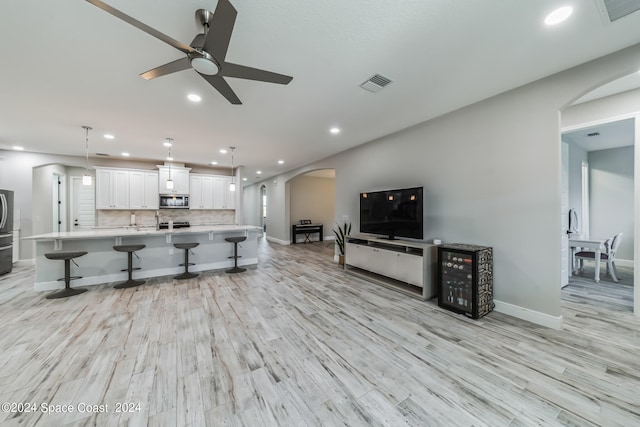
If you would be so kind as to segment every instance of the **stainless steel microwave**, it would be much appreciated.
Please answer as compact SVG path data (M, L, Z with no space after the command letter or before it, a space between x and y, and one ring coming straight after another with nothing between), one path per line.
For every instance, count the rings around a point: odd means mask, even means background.
M168 194L162 195L162 193L159 197L159 208L164 209L189 209L189 195L172 194Z

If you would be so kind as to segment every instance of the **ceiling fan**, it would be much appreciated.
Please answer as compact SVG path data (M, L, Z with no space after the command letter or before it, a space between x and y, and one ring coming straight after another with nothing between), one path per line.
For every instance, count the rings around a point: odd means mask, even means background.
M185 57L168 63L140 74L144 79L149 80L172 73L192 68L199 74L232 104L243 104L223 77L232 77L287 85L291 81L292 77L268 71L231 63L225 61L228 47L237 15L237 11L228 0L218 0L215 12L199 8L196 12L196 19L203 25L204 33L197 34L189 46L182 43L152 28L99 0L85 0L90 3L183 52Z

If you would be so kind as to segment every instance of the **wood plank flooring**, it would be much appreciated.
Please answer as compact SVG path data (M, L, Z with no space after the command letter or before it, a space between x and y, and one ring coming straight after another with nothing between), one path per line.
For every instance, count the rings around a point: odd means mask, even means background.
M322 243L282 246L259 241L259 265L235 276L212 270L185 282L166 277L153 279L136 289L116 290L111 284L92 287L85 293L65 300L45 300L46 293L33 292L34 269L22 267L0 278L0 402L35 403L36 411L0 412L1 426L115 426L528 426L532 425L619 426L640 425L640 320L612 300L600 305L597 295L571 285L563 290L564 329L552 331L496 312L476 321L439 309L434 300L425 302L349 275L333 263L333 248ZM79 412L88 405L101 405L107 412ZM66 408L74 409L71 413L43 412ZM591 301L579 298L579 293L591 293Z

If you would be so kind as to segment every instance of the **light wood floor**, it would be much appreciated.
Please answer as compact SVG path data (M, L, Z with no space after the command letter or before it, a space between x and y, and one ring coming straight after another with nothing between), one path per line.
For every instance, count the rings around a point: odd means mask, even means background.
M564 329L554 331L494 312L476 321L439 309L434 301L423 302L348 275L332 262L333 250L324 244L281 246L260 241L259 265L238 276L215 271L182 283L163 276L135 289L117 290L108 285L91 287L87 293L64 300L48 300L32 290L34 269L22 267L0 279L0 402L34 403L36 412L14 413L0 412L0 425L82 426L86 425L219 426L421 426L640 425L640 319L609 304L601 305L577 299L576 291L566 290L563 303ZM80 413L83 404L107 405L108 412L95 414ZM44 408L62 409L62 405L71 405L75 412L67 414L42 413ZM133 404L131 413L116 413L117 403Z

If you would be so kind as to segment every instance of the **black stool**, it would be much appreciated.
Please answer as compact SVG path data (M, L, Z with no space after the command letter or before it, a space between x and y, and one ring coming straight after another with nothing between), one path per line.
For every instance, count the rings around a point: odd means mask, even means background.
M184 273L183 273L173 278L181 280L184 279L188 279L193 278L198 276L198 273L193 273L188 271L188 267L191 265L196 265L193 263L189 263L189 253L190 249L197 247L200 243L195 242L191 243L175 243L174 247L185 250L184 263L179 265L184 265L185 269Z
M118 289L129 288L141 285L146 282L143 280L136 280L132 279L132 271L141 269L139 268L133 268L132 263L132 256L135 252L141 250L147 246L143 244L139 244L135 245L121 245L113 246L113 250L120 252L128 252L128 268L120 271L128 271L128 280L124 282L114 285L114 288Z
M226 241L234 243L234 255L228 258L234 258L234 267L226 271L226 273L239 273L247 270L244 268L238 267L238 263L237 261L240 256L237 255L237 251L238 243L246 240L246 236L239 236L237 237L231 237L225 238Z
M89 252L83 251L67 251L65 252L59 252L45 253L45 258L53 260L65 260L65 277L57 280L61 281L65 280L65 289L53 293L46 296L47 299L55 299L68 297L86 292L88 289L80 288L70 288L70 280L80 278L83 276L70 276L70 262L75 258L86 255ZM73 261L76 266L78 265Z

